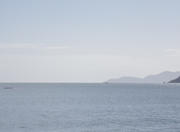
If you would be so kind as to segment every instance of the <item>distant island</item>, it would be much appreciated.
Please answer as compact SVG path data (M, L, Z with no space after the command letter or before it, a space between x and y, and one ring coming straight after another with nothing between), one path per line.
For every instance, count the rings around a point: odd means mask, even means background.
M143 78L135 77L128 76L117 78L107 80L106 83L168 83L172 80L178 77L180 77L180 71L174 72L168 71L163 72L159 73L160 74L149 75Z
M180 75L179 77L173 80L169 81L169 83L180 83Z

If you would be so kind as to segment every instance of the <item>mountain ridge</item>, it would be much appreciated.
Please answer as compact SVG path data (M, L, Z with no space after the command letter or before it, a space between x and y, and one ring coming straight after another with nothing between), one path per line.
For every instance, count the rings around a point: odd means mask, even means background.
M173 80L169 81L169 83L180 83L180 75L179 77Z
M128 76L126 76L118 78L110 79L105 82L112 83L167 83L172 80L180 76L180 71L173 72L169 71L165 71L163 72L162 72L158 74L154 74L146 76L143 78Z

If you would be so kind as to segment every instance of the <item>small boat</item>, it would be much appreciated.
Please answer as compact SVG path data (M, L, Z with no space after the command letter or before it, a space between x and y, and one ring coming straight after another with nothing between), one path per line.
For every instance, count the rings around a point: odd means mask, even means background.
M3 88L5 89L13 89L13 87L7 86L5 87Z
M104 82L104 84L109 84L109 82Z

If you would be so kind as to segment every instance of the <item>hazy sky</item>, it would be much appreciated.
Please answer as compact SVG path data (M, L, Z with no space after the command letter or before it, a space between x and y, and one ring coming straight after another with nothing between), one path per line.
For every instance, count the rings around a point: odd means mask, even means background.
M41 81L56 82L81 81L85 82L104 81L111 78L130 75L142 77L148 74L161 72L165 70L176 71L180 70L180 0L0 0L0 82L12 81L17 82L27 81L36 82Z

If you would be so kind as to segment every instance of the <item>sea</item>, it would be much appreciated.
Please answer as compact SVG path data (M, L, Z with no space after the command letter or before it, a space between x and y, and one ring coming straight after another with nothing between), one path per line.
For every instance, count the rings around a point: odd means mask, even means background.
M0 83L0 132L180 132L180 85L176 84L119 84L97 83Z

